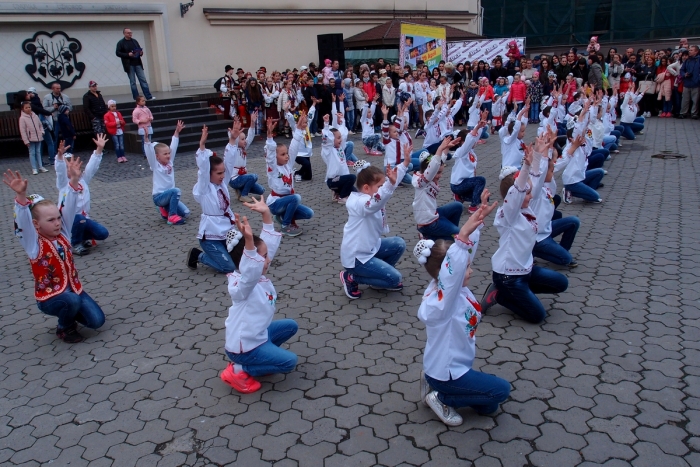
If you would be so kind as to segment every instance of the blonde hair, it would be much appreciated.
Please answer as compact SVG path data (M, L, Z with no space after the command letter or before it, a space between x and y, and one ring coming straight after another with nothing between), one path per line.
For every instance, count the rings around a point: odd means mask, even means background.
M156 143L154 146L154 151L157 155L160 151L163 151L167 149L169 149L169 147L167 144L161 143Z
M38 213L39 211L40 210L35 208L46 206L51 206L55 207L57 205L52 201L47 199L43 199L33 204L30 206L30 210L32 217L32 219L38 219L39 215Z

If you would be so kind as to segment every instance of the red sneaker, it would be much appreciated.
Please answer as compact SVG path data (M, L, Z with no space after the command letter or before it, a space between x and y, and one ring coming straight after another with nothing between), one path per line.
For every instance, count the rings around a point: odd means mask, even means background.
M166 211L164 207L159 207L160 214L163 218L163 219L167 220L168 216L168 212Z
M185 219L177 215L172 215L167 218L167 223L170 225L180 225L185 223Z
M468 211L471 214L475 213L478 209L478 206L469 206Z
M236 374L233 369L233 364L229 363L228 367L223 371L220 376L223 381L237 391L246 394L255 392L261 388L261 384L246 373L242 371Z

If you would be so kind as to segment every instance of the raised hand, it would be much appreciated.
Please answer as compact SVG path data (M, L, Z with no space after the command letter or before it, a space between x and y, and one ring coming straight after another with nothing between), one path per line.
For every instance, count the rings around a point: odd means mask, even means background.
M542 135L537 137L535 141L534 147L534 151L539 154L544 154L547 149L547 136L544 132Z
M208 138L208 127L205 125L203 125L202 130L200 141L200 150L203 151L205 150L205 145Z
M397 168L392 169L390 165L386 165L386 175L392 185L396 185L397 177Z
M327 126L330 120L330 116L329 114L325 114L323 117L324 124Z
M413 145L409 143L404 143L402 147L402 152L404 156L403 163L407 168L411 161L411 155L413 151Z
M534 154L534 145L525 145L523 149L524 151L524 161L528 166L532 166Z
M336 97L335 93L331 93L332 102L335 103L336 101Z
M82 162L80 158L75 156L66 160L67 174L71 184L74 188L79 186L80 179L82 174Z
M236 228L242 233L245 240L245 249L250 251L255 249L254 240L253 236L252 229L249 224L246 216L242 217L235 213Z
M253 128L254 128L257 121L258 120L259 112L257 109L250 114L250 127Z
M272 138L274 133L274 130L277 124L278 120L279 119L274 119L270 117L268 117L267 122L267 132L268 138Z
M303 131L307 126L308 124L308 116L305 112L301 112L296 124L296 128Z
M65 141L61 140L58 147L57 152L57 157L59 160L63 160L63 159L64 154L71 148L70 144L69 146L65 146Z
M177 135L185 128L185 124L184 121L180 120L177 121L175 133Z
M96 151L97 155L102 153L107 141L108 140L106 135L102 133L98 134L97 135L97 139L93 138L93 142L95 143L96 147Z
M381 111L384 116L384 120L387 120L388 118L389 109L388 108L386 105L387 104L382 104Z
M14 172L9 169L3 174L3 183L15 192L17 199L23 202L26 200L26 193L28 185L28 180L23 178L18 170Z
M483 125L484 127L487 122L489 111L487 110L485 110L480 113L480 122L478 123L482 123L483 121L484 125Z

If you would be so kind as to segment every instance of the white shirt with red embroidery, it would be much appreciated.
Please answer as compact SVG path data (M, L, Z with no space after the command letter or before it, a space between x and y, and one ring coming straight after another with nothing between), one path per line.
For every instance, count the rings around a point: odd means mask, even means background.
M249 128L247 136L245 149L240 148L237 143L236 145L227 144L224 153L224 163L228 172L226 180L233 180L239 176L247 173L247 150L253 142L255 136L255 132L253 128Z
M397 175L396 184L392 185L388 177L375 195L371 196L360 192L354 192L349 195L346 205L349 215L348 220L344 227L340 252L341 262L344 268L354 268L356 259L364 264L376 254L381 244L381 235L389 233L389 227L386 217L385 206L406 173L406 165L400 164L397 168Z
M89 183L97 172L102 160L102 153L99 154L95 151L93 151L80 180L76 213L89 218L91 195L90 197ZM65 159L60 159L56 158L54 167L57 175L57 186L59 193L58 206L60 208L71 188L69 186L69 181Z
M229 293L233 304L229 309L229 313L225 323L226 332L225 349L229 352L237 354L248 352L267 342L268 338L268 328L273 318L276 308L277 295L273 283L263 275L265 259L257 253L257 249L251 250L244 249L238 270L227 275ZM264 224L260 237L265 243L267 247L267 258L271 261L274 257L279 247L281 240L281 234L275 232L273 224Z
M196 201L201 205L202 211L197 238L209 240L225 240L227 232L235 226L235 217L231 208L230 197L227 184L225 182L219 185L210 182L210 163L209 158L213 152L207 149L196 151L196 160L198 168L198 179L193 188L193 195ZM230 178L230 173L226 165L224 181Z
M171 154L169 163L166 166L161 164L157 161L154 146L158 143L153 142L145 144L144 149L150 168L153 173L153 185L152 194L159 194L171 189L175 188L175 183L174 162L179 142L179 137L173 136L170 144Z
M494 272L506 275L521 275L528 274L532 269L533 262L532 251L536 241L538 229L535 213L529 207L521 209L522 204L529 189L527 185L528 171L531 179L535 179L541 175L530 172L530 167L525 163L521 170L521 174L508 192L502 206L498 208L495 218L494 223L499 233L499 247L492 257L492 268Z
M326 180L330 180L343 175L349 175L349 171L345 157L344 150L342 146L338 148L334 148L334 142L335 134L325 127L322 132L322 144L321 155L327 167L326 176Z
M527 116L523 116L520 120L516 120L513 129L512 133L508 134L508 125L504 122L502 127L499 131L499 135L501 143L502 163L502 167L511 166L520 168L522 159L524 155L523 148L523 142L518 137L521 126L527 124Z
M440 120L447 114L449 107L447 104L443 104L440 110L435 110L428 121L424 126L424 130L426 133L422 148L427 148L432 145L441 141L443 136L443 133L439 124Z
M276 151L277 145L273 138L268 138L266 142L266 166L268 182L271 192L267 198L266 203L270 205L280 198L280 195L288 195L293 193L294 189L294 162L298 152L299 148L303 143L303 132L298 129L294 131L293 139L288 148L289 161L284 165L277 165Z
M452 132L454 128L454 117L461 108L463 102L464 101L460 98L456 100L455 104L450 107L448 111L443 114L441 112L441 117L439 121L440 129L442 134L445 135Z
M468 244L457 238L448 250L442 264L437 280L433 279L424 293L417 317L425 324L427 337L423 360L424 374L441 381L460 378L472 368L476 350L475 343L475 334L481 318L481 306L469 289L463 286L465 273L475 255L480 235L480 228L470 235Z
M418 226L422 226L430 224L438 219L437 206L437 197L440 189L438 184L433 181L434 178L441 166L441 157L437 155L433 155L426 169L423 173L419 172L414 172L412 179L412 184L415 190L414 199L412 204L415 221Z
M553 177L551 182L545 181L549 163L552 153L550 149L549 157L542 157L540 163L540 170L541 176L535 178L534 185L532 189L532 197L529 206L535 214L538 227L537 242L544 240L552 233L552 224L551 220L555 208L553 196L556 194L556 183Z
M450 183L454 185L460 184L465 179L474 177L477 164L477 157L473 149L479 139L480 129L476 136L473 136L471 131L467 134L463 143L454 153L453 159L455 160L451 173Z

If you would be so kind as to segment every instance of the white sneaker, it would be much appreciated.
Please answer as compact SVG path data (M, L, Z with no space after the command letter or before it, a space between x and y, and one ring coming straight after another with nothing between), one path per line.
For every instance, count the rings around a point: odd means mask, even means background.
M444 404L439 400L437 391L431 391L426 397L426 403L445 424L449 426L460 426L463 422L462 417L457 413L455 409Z
M301 182L302 180L302 179L301 175L297 175L299 174L295 175L294 179L296 180L294 181Z
M41 173L45 173L49 172L46 168L42 167L40 167L39 170Z
M149 99L147 100L151 101L156 100L156 98L157 97L153 96Z
M572 200L571 199L571 193L565 188L563 188L562 191L562 201L567 204L571 204Z
M38 175L39 172L37 171L39 170L33 169L32 171L32 175Z
M422 370L421 369L420 378L420 401L424 404L422 405L428 406L427 402L426 397L430 391L430 387L425 377L424 371Z

